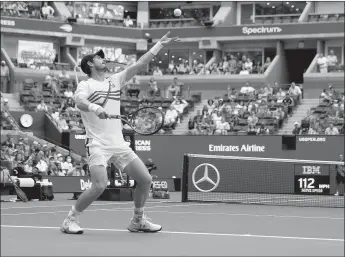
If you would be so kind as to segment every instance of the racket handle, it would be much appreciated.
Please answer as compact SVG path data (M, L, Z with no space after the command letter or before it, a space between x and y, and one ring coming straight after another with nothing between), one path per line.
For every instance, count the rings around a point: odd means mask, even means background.
M123 117L120 115L110 115L110 118L113 119L120 119Z

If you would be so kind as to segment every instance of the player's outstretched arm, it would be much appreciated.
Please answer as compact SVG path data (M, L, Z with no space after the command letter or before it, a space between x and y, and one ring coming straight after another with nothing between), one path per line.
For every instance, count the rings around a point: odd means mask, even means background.
M163 48L163 46L168 44L172 42L178 42L179 38L177 37L169 38L170 31L162 37L155 45L134 64L130 66L124 71L125 73L125 81L128 81L137 74L140 68L145 65L149 64L149 63L153 58L153 57L157 55L159 51Z

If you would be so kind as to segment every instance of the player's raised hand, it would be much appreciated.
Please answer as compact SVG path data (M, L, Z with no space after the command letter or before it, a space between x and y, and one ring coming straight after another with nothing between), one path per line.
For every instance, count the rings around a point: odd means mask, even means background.
M163 45L168 44L172 42L179 42L180 40L178 36L177 37L169 38L170 32L170 31L164 35L160 40L160 43Z

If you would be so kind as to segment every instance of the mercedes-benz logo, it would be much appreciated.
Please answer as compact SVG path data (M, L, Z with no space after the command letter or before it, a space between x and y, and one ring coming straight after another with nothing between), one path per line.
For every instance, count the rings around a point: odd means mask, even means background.
M211 164L207 163L203 163L203 164L198 165L194 170L192 174L192 181L195 188L201 192L210 192L214 190L218 187L220 180L220 176L219 172L215 166ZM205 181L213 185L213 187L212 188L207 190L202 189L197 185L202 182L203 182ZM208 170L210 166L215 172L217 176L217 179L215 183L209 176ZM196 174L200 169L204 171L204 174L202 178L201 178L197 181L195 181L195 176ZM201 167L206 167L203 169L201 169Z

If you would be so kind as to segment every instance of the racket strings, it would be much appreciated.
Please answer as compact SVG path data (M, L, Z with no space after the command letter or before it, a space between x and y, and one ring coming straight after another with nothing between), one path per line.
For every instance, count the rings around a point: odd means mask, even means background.
M136 129L136 130L146 134L155 132L155 131L161 127L163 121L163 117L162 113L158 110L154 109L147 109L149 108L145 109L139 110L133 118L133 125Z

